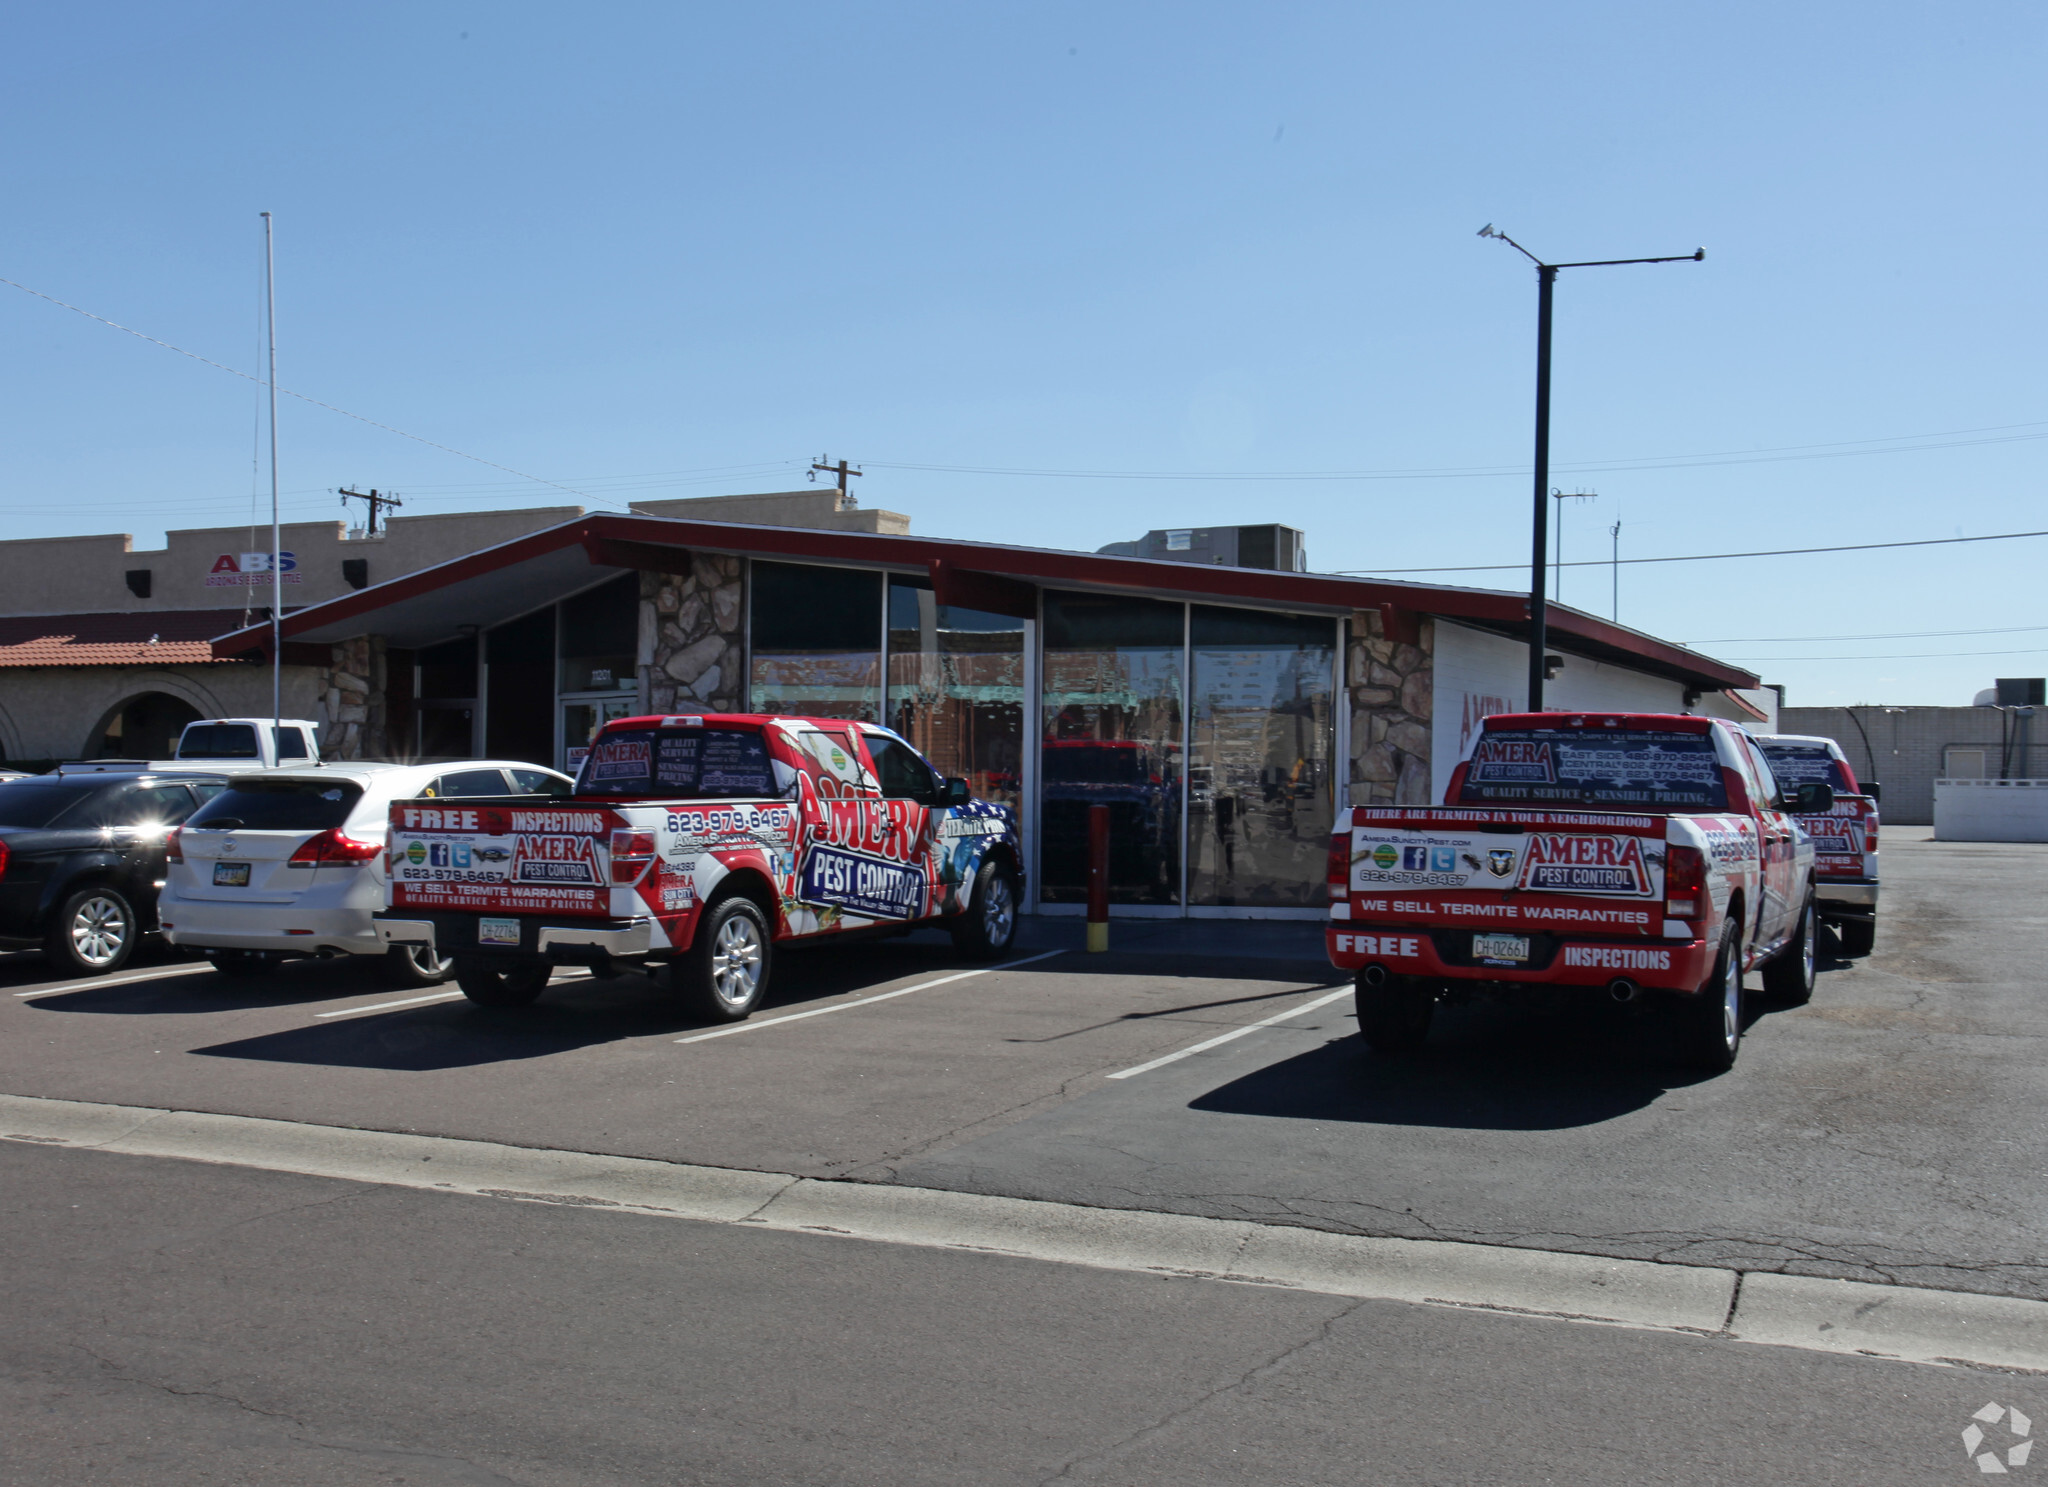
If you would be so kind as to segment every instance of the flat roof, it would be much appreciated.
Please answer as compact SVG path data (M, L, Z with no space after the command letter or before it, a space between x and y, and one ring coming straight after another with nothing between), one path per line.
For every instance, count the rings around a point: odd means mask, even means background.
M376 631L400 646L417 647L455 639L466 625L489 628L612 575L629 571L686 571L691 552L857 567L921 575L969 607L994 608L1037 587L1088 590L1336 615L1378 610L1394 636L1420 615L1442 617L1517 638L1527 635L1527 597L1518 591L1197 564L918 536L778 527L596 512L283 616L285 642L334 642ZM1684 647L1555 603L1547 611L1548 639L1564 650L1712 690L1758 687L1757 675ZM211 648L221 660L268 650L268 622L222 635Z

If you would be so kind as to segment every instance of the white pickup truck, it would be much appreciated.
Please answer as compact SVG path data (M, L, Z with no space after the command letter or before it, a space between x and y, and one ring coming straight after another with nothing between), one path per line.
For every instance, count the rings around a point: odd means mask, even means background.
M315 739L318 723L303 719L242 718L195 719L184 727L171 760L107 759L77 761L60 766L59 772L69 774L183 770L201 767L211 774L241 773L287 765L318 764L320 757Z
M1733 725L1701 717L1659 714L1541 713L1490 716L1439 806L1359 807L1341 813L1330 846L1328 948L1333 965L1356 974L1359 1025L1369 1048L1399 1052L1421 1043L1438 1002L1482 992L1511 1000L1576 987L1620 1001L1649 1000L1668 1018L1680 1061L1719 1070L1733 1065L1743 1032L1743 977L1761 969L1766 990L1786 1001L1805 1001L1814 987L1816 906L1815 847L1794 816L1824 812L1833 802L1829 784L1808 780L1788 799L1755 741Z

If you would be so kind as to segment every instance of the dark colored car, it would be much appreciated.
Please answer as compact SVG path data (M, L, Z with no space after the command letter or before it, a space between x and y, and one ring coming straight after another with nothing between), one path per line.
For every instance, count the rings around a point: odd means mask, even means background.
M140 774L41 775L0 783L0 948L43 948L57 975L89 976L110 973L128 962L141 938L157 930L157 897L165 872L165 835L225 785L220 776Z

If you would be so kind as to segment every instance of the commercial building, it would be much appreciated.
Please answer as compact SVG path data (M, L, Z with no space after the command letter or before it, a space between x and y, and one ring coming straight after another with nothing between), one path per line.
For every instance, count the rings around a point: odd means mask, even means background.
M769 498L757 498L752 521L681 501L631 514L581 514L285 614L284 655L336 752L398 755L491 754L575 765L595 726L637 712L744 710L829 715L887 722L984 795L1018 806L1031 856L1034 906L1053 913L1082 911L1086 811L1097 803L1112 811L1112 896L1120 914L1319 915L1328 827L1340 803L1423 802L1439 793L1483 715L1523 706L1525 599L1519 593L1339 577L1243 564L1247 549L1277 561L1299 541L1237 541L1238 563L1214 560L1230 545L1214 539L1151 558L920 538L901 520L825 529ZM1552 706L1711 711L1768 726L1751 673L1573 609L1551 611ZM213 665L244 665L267 656L268 625L252 622L212 641ZM833 506L828 516L879 518Z
M2001 707L1987 702L1971 707L1858 706L1854 707L1784 707L1779 718L1783 732L1831 737L1838 742L1860 779L1877 781L1882 787L1881 818L1889 825L1933 824L1936 779L2038 779L2048 775L2048 722L2035 729L2035 710L2030 707Z

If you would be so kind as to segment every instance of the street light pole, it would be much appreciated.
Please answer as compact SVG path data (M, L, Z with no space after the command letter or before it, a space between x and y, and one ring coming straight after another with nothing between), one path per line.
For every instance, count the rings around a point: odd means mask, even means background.
M1584 261L1556 264L1545 263L1489 222L1478 234L1508 243L1536 266L1539 280L1535 455L1531 576L1529 598L1528 712L1543 711L1548 606L1545 586L1547 558L1552 315L1554 286L1559 269L1704 260L1703 247L1691 254L1621 260Z

